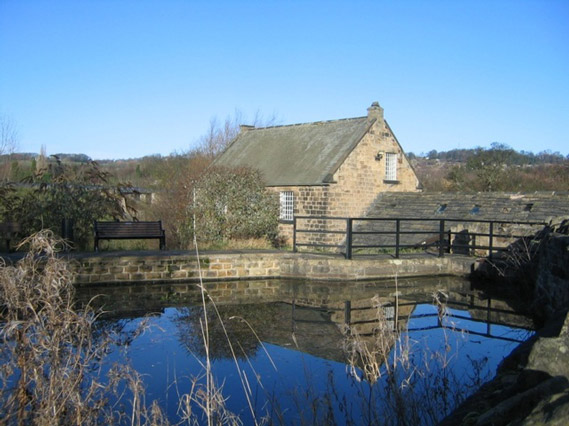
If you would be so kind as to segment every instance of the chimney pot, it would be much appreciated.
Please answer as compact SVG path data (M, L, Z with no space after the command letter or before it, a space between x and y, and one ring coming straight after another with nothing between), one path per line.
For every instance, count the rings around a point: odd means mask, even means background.
M373 120L371 119L375 119L378 120L382 125L384 122L384 118L383 113L384 111L377 101L376 101L371 104L371 106L367 109L368 113L368 119Z

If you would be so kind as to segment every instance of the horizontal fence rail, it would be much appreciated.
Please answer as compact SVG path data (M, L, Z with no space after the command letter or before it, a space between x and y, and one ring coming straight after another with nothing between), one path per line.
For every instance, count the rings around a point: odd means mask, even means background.
M302 247L314 249L318 252L334 250L349 259L358 254L370 254L374 250L378 253L388 253L399 259L402 250L435 250L439 257L444 257L448 253L460 254L473 256L482 255L490 257L516 243L528 244L547 224L543 222L424 218L358 218L307 216L298 216L293 218L293 251L297 251Z

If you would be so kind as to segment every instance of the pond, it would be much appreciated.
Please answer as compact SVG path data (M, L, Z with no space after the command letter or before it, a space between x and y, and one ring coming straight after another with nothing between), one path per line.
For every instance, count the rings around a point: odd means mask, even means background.
M506 301L493 300L472 289L469 281L459 278L439 277L371 282L331 282L287 280L206 283L208 302L203 306L200 288L195 284L126 285L79 288L77 297L84 302L97 295L96 301L108 312L98 320L98 327L117 330L131 336L126 345L116 345L108 360L131 364L143 376L147 401L157 400L172 422L181 419L180 397L206 383L204 373L209 357L214 378L228 411L238 416L244 424L365 424L435 424L486 381L492 378L500 361L533 333L531 320L513 311ZM194 400L190 407L200 420L201 409ZM134 332L144 320L148 327L141 333ZM207 317L207 338L203 328Z

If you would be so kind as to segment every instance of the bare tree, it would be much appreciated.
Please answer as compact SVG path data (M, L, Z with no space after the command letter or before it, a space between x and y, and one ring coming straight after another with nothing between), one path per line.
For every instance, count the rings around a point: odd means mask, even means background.
M240 125L247 121L251 122L253 127L265 127L275 125L278 121L275 113L266 118L258 111L254 115L253 120L248 121L241 111L236 110L234 114L226 117L223 123L220 123L216 117L210 119L208 132L199 139L198 150L203 154L211 159L213 159L227 147L232 140L236 138L239 133Z
M486 150L482 149L468 159L467 167L474 172L477 178L477 182L481 190L487 192L492 191L503 190L505 186L508 182L507 167L510 163L515 151L505 144L495 142L491 144L491 148Z
M188 249L193 243L191 231L192 215L192 209L194 198L194 187L209 167L216 156L221 153L234 138L238 135L240 126L245 120L259 127L274 125L276 119L274 114L266 119L257 111L252 121L246 120L240 111L236 110L232 116L227 116L222 123L216 117L210 120L208 131L199 139L197 147L187 152L171 156L164 160L158 186L162 189L158 195L160 201L152 206L147 213L149 219L161 219L169 236L168 244L169 248L177 248Z
M17 142L19 137L16 124L9 117L3 114L0 114L0 181L6 181L10 173L10 160L9 156L17 149Z
M0 155L10 154L14 152L17 148L17 142L19 137L17 128L13 120L11 120L7 115L0 114Z

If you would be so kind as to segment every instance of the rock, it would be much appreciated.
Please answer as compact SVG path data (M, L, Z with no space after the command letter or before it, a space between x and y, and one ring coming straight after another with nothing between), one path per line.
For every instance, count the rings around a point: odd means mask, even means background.
M530 353L526 368L546 372L553 377L558 376L563 376L569 380L569 316L567 316L558 337L540 337L534 344Z
M564 391L553 394L543 399L525 419L515 424L517 425L530 426L539 425L564 426L569 423L569 389L565 389Z
M538 264L538 273L534 291L533 310L546 321L549 320L560 312L566 312L569 301L569 236L557 234L554 234L545 240L544 245L540 253Z
M569 383L564 377L553 377L541 382L535 386L528 389L523 392L517 393L511 397L501 402L480 416L475 423L478 426L495 426L513 424L524 419L530 414L533 407L543 402L543 398L549 395L553 395L567 390ZM539 411L535 416L540 416Z
M533 301L533 312L546 324L537 334L514 350L501 364L494 379L479 390L439 424L444 425L543 425L569 425L569 317L567 313L569 305L569 250L568 221L566 217L554 226L554 232L545 237L539 251L537 277L533 293L528 295ZM511 282L507 284L514 290L519 283Z

